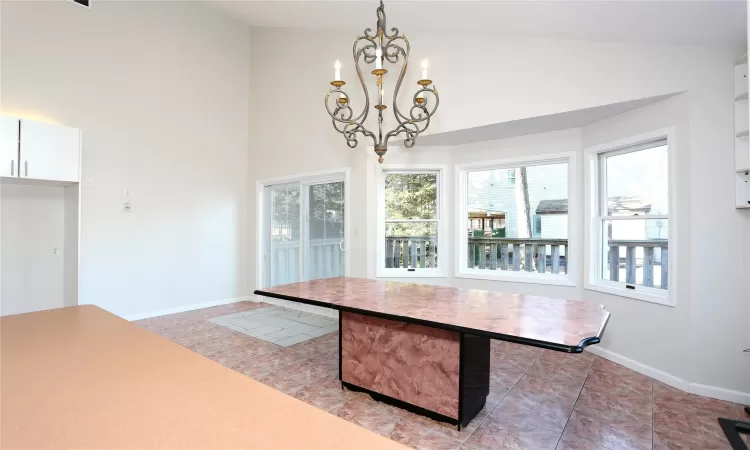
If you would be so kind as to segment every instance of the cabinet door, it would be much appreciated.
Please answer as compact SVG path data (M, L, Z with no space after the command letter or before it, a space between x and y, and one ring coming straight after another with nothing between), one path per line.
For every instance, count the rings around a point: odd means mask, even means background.
M24 178L75 182L79 181L80 130L52 124L21 120L20 135L20 176Z
M18 160L19 120L11 117L0 116L0 176L10 177L11 176L17 177L19 165Z

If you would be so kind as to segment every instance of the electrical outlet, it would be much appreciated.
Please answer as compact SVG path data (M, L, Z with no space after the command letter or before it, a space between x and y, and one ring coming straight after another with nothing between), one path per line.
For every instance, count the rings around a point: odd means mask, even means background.
M129 202L125 202L123 208L124 212L131 212L131 203Z
M124 195L125 197L129 197L130 195L130 189L125 189L124 191Z

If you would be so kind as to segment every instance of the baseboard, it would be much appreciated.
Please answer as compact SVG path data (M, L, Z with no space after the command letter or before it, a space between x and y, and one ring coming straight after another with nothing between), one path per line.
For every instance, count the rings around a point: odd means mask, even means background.
M750 405L750 393L726 389L718 387L693 383L663 371L659 370L598 346L589 346L586 350L598 356L621 365L642 374L673 387L694 394L740 404L745 405Z
M598 346L590 346L585 349L596 355L647 376L673 387L689 392L689 383L685 380L663 371L659 370Z
M253 296L252 298L248 298L248 300L260 303L265 303L284 308L320 315L331 318L338 319L338 311L334 309L311 305L269 297L261 296Z
M733 402L742 405L750 405L750 393L746 393L722 388L714 386L705 385L696 383L690 383L690 392L694 394Z
M125 316L123 318L129 321L141 320L159 316L172 314L190 311L205 308L224 305L244 301L254 301L253 297L247 296L234 298L200 303L180 306L171 308L166 308L149 312Z

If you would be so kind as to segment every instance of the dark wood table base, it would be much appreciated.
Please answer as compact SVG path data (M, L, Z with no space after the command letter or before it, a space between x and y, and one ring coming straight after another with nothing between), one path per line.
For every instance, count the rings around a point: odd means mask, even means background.
M339 315L339 357L340 367L339 376L343 386L354 391L366 392L376 400L437 420L457 425L459 430L470 422L484 406L489 390L490 358L490 341L488 337L477 336L461 332L440 329L367 315L342 311Z
M740 434L750 434L750 422L745 422L731 419L719 418L718 421L728 440L733 450L748 450L748 446L744 443ZM750 415L750 410L746 406L745 411Z

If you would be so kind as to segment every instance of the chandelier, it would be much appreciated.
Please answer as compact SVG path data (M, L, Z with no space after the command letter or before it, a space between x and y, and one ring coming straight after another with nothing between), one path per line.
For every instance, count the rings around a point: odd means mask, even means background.
M344 136L350 149L358 145L357 133L369 137L373 140L375 153L379 156L378 161L382 164L389 139L400 135L404 135L404 145L408 148L412 148L419 134L427 129L439 103L438 93L428 76L428 60L422 60L422 78L416 83L420 86L412 98L412 104L407 116L398 108L397 99L408 65L410 45L406 37L394 26L388 35L383 0L377 9L377 32L372 36L372 28L364 29L364 35L356 38L353 47L353 57L358 78L364 92L365 102L362 112L355 116L349 96L342 88L346 84L341 78L341 63L337 60L334 66L335 76L325 98L325 104L335 129ZM383 129L383 115L386 108L383 78L388 72L383 63L397 64L402 58L403 62L393 92L393 111L398 125L392 130L384 134ZM377 103L373 106L377 111L377 134L364 126L368 116L370 101L368 89L360 65L360 60L367 64L375 64L371 74L375 76L377 91Z

